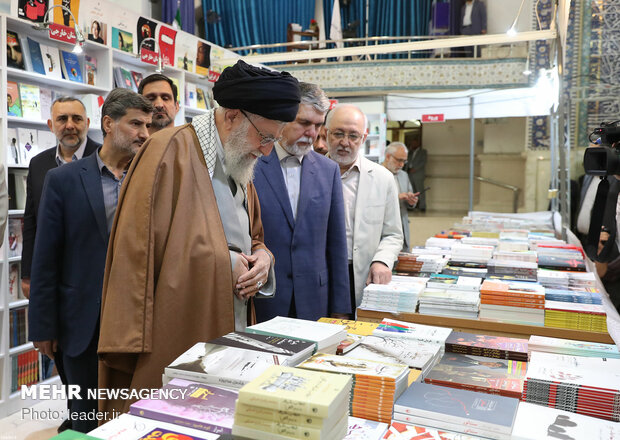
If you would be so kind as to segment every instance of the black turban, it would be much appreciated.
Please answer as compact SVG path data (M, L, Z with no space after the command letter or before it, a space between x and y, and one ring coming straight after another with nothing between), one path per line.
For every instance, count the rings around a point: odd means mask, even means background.
M301 97L298 81L287 72L279 72L253 66L239 60L234 66L226 67L213 87L213 98L223 107L233 109L241 109L264 117L268 119L289 122L295 120Z

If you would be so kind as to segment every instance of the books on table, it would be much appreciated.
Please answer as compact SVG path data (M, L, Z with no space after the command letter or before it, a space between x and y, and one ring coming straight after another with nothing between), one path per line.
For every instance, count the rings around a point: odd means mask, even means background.
M373 335L390 337L403 338L444 345L446 339L453 330L448 328L424 325L384 318L378 327L373 331Z
M288 365L292 366L309 357L314 349L314 343L273 336L256 335L239 332L233 332L216 339L207 343L197 343L165 368L165 376L169 378L176 377L224 387L234 389L238 389L260 375L264 370L273 365Z
M346 435L343 440L378 440L382 439L389 425L390 424L363 419L357 417L349 416L348 419L348 430Z
M462 318L475 319L478 317L480 302L480 295L478 291L469 291L449 289L426 288L419 296L419 313L422 314L457 317Z
M422 383L413 383L394 404L394 419L415 424L428 426L438 429L462 432L492 438L509 438L512 431L520 399L495 395L490 395L466 390L450 388Z
M397 421L393 421L382 439L389 440L444 440L478 440L481 438L459 433L442 431L427 427L404 423Z
M258 334L278 336L314 342L316 346L316 351L331 352L335 353L337 345L347 337L346 326L339 325L278 316L272 319L246 328L246 332Z
M130 413L138 416L198 429L215 433L230 433L232 430L235 402L237 398L237 393L233 391L179 379L173 379L163 387L156 399L142 399L130 405Z
M121 414L121 415L107 422L90 432L91 436L101 439L128 440L132 440L145 438L154 439L164 439L168 438L172 439L195 440L215 440L220 438L220 435L174 424L128 414Z
M418 302L418 296L424 287L422 284L416 284L392 283L386 284L369 284L364 288L362 301L359 307L362 309L392 312L399 313L415 313Z
M528 350L532 352L534 351L561 354L607 358L620 358L620 352L617 346L612 344L606 344L591 342L555 338L532 335L529 340Z
M317 321L332 324L343 325L346 327L347 337L341 341L336 350L336 354L345 354L357 346L358 346L361 341L363 336L371 335L374 330L379 324L375 323L360 321L329 318L321 318Z
M547 300L545 303L545 326L550 327L555 327L607 333L607 317L605 309L602 304L577 303Z
M450 336L446 339L445 350L448 352L467 354L492 358L508 359L527 362L528 358L528 340L524 339L499 336L476 334L453 331Z

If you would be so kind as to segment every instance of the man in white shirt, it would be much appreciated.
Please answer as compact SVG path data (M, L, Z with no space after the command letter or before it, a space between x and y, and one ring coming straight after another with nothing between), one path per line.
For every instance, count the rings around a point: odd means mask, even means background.
M354 308L360 305L364 286L371 283L386 284L391 281L391 271L403 244L403 235L398 202L398 193L393 175L385 168L363 157L359 152L367 137L367 118L356 105L342 104L335 107L329 114L326 122L329 157L339 165L343 188L347 242L352 300Z
M475 35L486 34L487 30L487 26L486 5L480 0L467 0L461 10L461 19L459 29L461 35ZM473 57L473 46L464 47L465 57ZM478 46L476 56L479 56L480 50Z

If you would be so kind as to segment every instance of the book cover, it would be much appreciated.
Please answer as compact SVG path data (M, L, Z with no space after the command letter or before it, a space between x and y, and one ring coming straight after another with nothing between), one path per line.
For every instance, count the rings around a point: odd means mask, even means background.
M9 257L21 257L22 250L23 246L23 217L10 217L8 221L8 235Z
M86 55L84 57L84 68L86 76L86 84L92 85L96 85L97 71L97 60L94 56Z
M203 41L197 40L196 67L196 73L200 75L208 75L209 71L210 63L210 56L211 46L207 43Z
M427 383L490 393L500 394L505 396L519 398L522 391L527 368L526 362L490 358L452 353L445 353L441 360L431 370L424 380Z
M372 335L372 332L378 327L379 323L351 320L340 319L323 317L317 321L331 324L344 325L346 329L347 333L357 335L365 336Z
M80 61L77 55L71 52L61 51L61 61L62 71L65 78L71 81L82 83L83 82L82 73L80 65Z
M50 438L50 439L55 440L98 440L98 437L94 437L71 429L68 429L57 435Z
M468 436L468 435L442 431L430 428L393 421L389 427L383 438L385 440L424 440L428 439L437 440L473 440L476 438Z
M6 32L7 56L7 67L11 68L15 68L25 70L26 66L25 66L23 50L22 45L20 41L19 35L15 32L8 30Z
M196 86L196 84L190 83L186 83L186 105L193 108L197 108Z
M348 430L346 435L343 440L378 440L382 439L388 428L389 424L364 419L356 417L349 416L348 421Z
M355 357L333 355L321 353L317 353L307 360L301 363L298 367L306 369L359 376L355 378L357 382L361 376L373 378L379 381L399 381L410 372L405 364L393 364L364 359L354 358Z
M165 65L174 66L175 52L175 43L177 31L168 26L162 25L158 27L158 36L160 53L162 58L162 63Z
M509 434L512 430L520 399L432 385L424 383L413 383L395 402L394 411L428 418L480 429Z
M56 79L62 79L62 69L61 65L59 49L56 47L44 44L40 44L41 51L46 75Z
M133 53L133 35L130 31L123 30L113 26L112 29L112 47L128 53Z
M72 27L76 24L70 13L61 8L53 8L53 21L58 24L70 27ZM80 0L53 0L53 5L60 5L64 6L69 9L77 21L79 14L80 4Z
M128 414L121 414L121 415L101 425L89 434L101 439L127 440L146 439L179 440L215 440L220 438L220 435L194 429Z
M306 353L310 355L314 346L313 342L302 341L297 339L268 335L256 334L244 332L232 332L210 341L209 344L225 346L254 351L258 351L286 356L302 355Z
M244 404L259 406L276 410L281 410L319 417L328 417L332 412L343 400L348 398L351 387L351 376L337 375L281 366L272 366L257 378L243 387L239 392L239 401Z
M21 103L18 83L11 81L7 81L7 108L8 116L22 117Z
M136 31L138 48L142 48L147 49L153 52L155 51L155 41L151 40L143 41L148 38L155 39L158 23L146 17L140 16L137 21Z
M344 326L337 325L278 316L270 320L251 326L247 327L246 332L273 335L298 339L314 342L317 344L317 350L337 344L346 337L346 330Z
M115 6L114 4L110 4L102 0L91 0L82 5L81 16L79 19L80 23L84 25L83 32L87 37L88 40L105 45L107 44L108 28L108 19L111 14L112 10Z
M19 148L18 143L17 130L14 128L7 128L7 137L6 141L7 151L7 165L16 165L20 163ZM15 209L14 207L10 209Z
M45 75L45 69L42 56L40 45L37 41L27 37L27 41L30 58L30 62L32 66L32 70L37 73Z
M199 429L215 433L231 433L234 419L234 407L237 396L236 392L216 387L200 384L179 379L173 379L160 390L160 394L157 399L143 399L130 405L130 414Z
M120 69L122 77L122 87L132 90L137 93L137 86L134 84L132 76L130 71L121 67L120 68Z
M441 349L441 345L421 342L413 344L404 339L374 336L367 336L362 339L359 345L345 356L360 359L365 359L394 364L404 364L412 368L422 370L431 363L438 356Z
M20 270L20 262L12 262L9 266L9 291L8 289L9 297L9 302L17 301L20 297L20 287L21 283Z
M196 105L198 109L207 109L206 100L204 92L205 91L201 88L197 87L196 90Z
M542 268L558 270L579 271L586 272L585 261L573 258L566 258L553 256L541 255L539 253L538 260L538 267Z
M192 73L195 71L195 66L197 46L196 42L197 38L193 35L185 33L180 33L176 35L175 48L175 58L176 60L175 65L179 68Z
M373 335L379 336L398 337L413 339L425 342L444 344L446 339L453 330L449 328L437 327L400 321L384 318L379 326L373 331Z
M467 353L481 356L492 357L503 357L509 359L522 360L527 361L528 351L528 340L524 339L487 335L453 331L451 335L446 340L446 351L461 353Z
M38 134L36 129L23 127L17 127L18 138L18 142L20 153L20 164L25 165L29 165L31 158L38 154Z
M268 419L263 419L241 414L235 414L235 421L234 423L236 428L241 427L249 428L267 433L272 433L298 439L319 440L329 438L334 430L342 431L342 426L348 425L348 416L345 412L341 411L341 416L336 422L324 427L313 427L309 426L278 422Z
M248 405L241 402L237 401L235 409L235 414L241 414L266 420L271 420L280 423L314 427L319 428L323 428L329 425L333 426L338 419L338 414L335 412L326 418L316 417L308 415L286 411L275 410L253 405Z
M136 88L139 88L141 82L143 78L143 77L142 73L134 71L130 71L131 75Z
M51 106L54 99L55 93L53 90L46 88L40 88L40 98L41 116L42 120L46 121L51 118Z
M48 9L47 1L43 0L18 0L17 4L18 4L17 14L19 18L39 23L43 22L44 17Z
M22 115L25 119L36 120L36 121L41 120L40 95L39 87L35 85L28 85L23 83L19 85L20 99L21 101Z
M582 356L586 356L612 358L620 358L620 352L617 346L612 344L606 344L574 340L561 339L557 338L532 335L529 340L529 349L533 351L542 351L560 354L574 354Z

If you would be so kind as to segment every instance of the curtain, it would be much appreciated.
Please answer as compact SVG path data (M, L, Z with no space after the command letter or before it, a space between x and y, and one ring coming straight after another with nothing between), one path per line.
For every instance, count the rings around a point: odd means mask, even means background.
M314 15L314 0L203 0L203 8L205 19L206 39L221 46L237 47L258 44L269 44L287 42L287 27L289 23L297 23L307 30ZM221 22L214 24L206 24L206 17L209 10L217 12L221 18Z
M174 20L180 5L181 27L182 30L191 34L194 34L195 30L195 15L194 0L163 0L162 7L162 21L171 25Z

